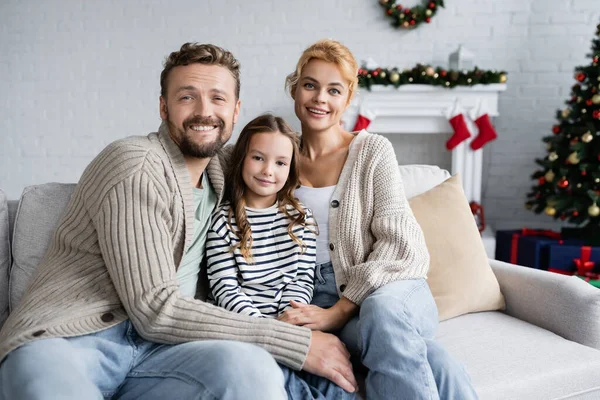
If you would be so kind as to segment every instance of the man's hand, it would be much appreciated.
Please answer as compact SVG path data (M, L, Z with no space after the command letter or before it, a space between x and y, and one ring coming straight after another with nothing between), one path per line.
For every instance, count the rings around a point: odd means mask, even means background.
M334 335L318 331L313 331L308 354L304 364L303 369L307 372L327 378L348 392L356 392L359 388L353 372L350 360L350 354L342 342Z
M343 298L330 308L326 309L313 305L309 305L292 301L290 303L293 309L288 309L277 318L281 321L286 322L296 325L304 326L313 330L318 330L326 332L332 332L341 329L356 312L359 308L355 304L345 298Z

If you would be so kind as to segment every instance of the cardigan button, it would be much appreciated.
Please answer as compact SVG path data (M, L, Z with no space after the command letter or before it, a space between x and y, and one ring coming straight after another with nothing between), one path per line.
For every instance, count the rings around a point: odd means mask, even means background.
M112 313L108 312L109 313L106 313L101 316L101 320L106 323L110 322L114 320L114 315Z
M333 243L331 243L330 242L329 247L332 252L334 249L335 248Z
M346 287L345 283L344 285L343 283L340 287L340 292L344 292L344 291Z
M33 333L34 338L35 337L38 337L42 335L47 331L44 330L39 330Z
M339 201L337 200L333 200L331 203L331 207L334 208L340 207L339 206Z

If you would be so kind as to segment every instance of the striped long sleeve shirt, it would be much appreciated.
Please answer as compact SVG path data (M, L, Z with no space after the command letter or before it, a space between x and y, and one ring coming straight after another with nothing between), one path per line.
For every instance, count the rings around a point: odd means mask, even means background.
M265 317L276 317L289 307L291 300L308 304L312 298L314 283L314 271L316 256L316 228L310 209L305 209L307 226L295 226L293 232L305 245L304 251L290 236L288 232L289 218L279 209L277 204L269 208L260 210L245 208L253 239L251 248L252 262L245 260L238 248L232 249L239 241L235 220L231 220L232 230L228 222L229 204L218 208L213 215L213 221L208 233L206 248L209 281L212 293L217 303L228 310L252 316ZM289 206L288 211L292 216L297 215L297 211Z

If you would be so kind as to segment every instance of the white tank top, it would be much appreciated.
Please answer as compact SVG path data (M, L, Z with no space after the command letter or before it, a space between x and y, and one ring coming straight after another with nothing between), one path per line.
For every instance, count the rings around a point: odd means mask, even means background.
M336 187L336 185L319 188L315 188L303 186L295 190L295 195L304 205L312 210L315 219L318 225L319 231L316 242L316 263L319 264L330 262L328 222L329 210L331 198Z

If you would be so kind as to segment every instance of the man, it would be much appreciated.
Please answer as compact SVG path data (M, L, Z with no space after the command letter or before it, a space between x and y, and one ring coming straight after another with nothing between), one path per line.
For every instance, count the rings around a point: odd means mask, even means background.
M205 237L210 215L221 196L224 184L221 147L230 137L240 109L239 64L232 54L214 45L185 44L167 58L161 77L160 115L163 121L158 132L144 137L132 137L112 143L88 166L75 190L52 243L26 294L0 331L0 396L4 399L94 399L113 396L124 399L277 399L304 395L296 393L310 384L326 394L336 392L326 380L306 373L306 382L292 371L302 370L330 379L352 393L356 387L347 352L337 337L273 320L247 317L204 303L206 293L200 265L204 255Z

